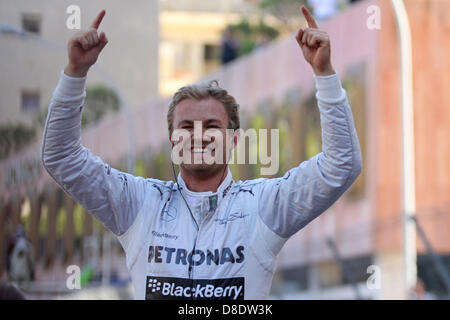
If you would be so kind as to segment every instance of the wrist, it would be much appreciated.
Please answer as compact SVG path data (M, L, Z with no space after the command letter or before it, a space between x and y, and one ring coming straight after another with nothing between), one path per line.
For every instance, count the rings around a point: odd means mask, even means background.
M64 72L66 71L61 71L60 79L56 88L54 94L57 98L62 99L65 101L68 99L83 99L85 96L85 91L86 77L74 77L69 75Z
M333 101L340 100L346 95L343 92L342 85L339 78L338 74L326 76L320 76L314 75L314 79L317 92L317 98L320 100L329 102Z
M86 76L88 72L89 68L77 68L70 64L68 64L64 70L64 72L67 76L81 78Z
M326 76L336 74L334 68L330 65L324 68L313 68L313 71L316 76Z

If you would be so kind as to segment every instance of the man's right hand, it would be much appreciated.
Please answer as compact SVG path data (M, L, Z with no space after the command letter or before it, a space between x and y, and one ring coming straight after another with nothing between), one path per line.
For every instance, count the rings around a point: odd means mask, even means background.
M88 30L80 31L75 34L69 39L68 46L68 52L69 62L64 71L66 75L74 77L82 77L86 76L89 69L97 60L100 53L109 41L103 31L99 36L98 33L98 28L105 14L105 10L102 10L93 22Z

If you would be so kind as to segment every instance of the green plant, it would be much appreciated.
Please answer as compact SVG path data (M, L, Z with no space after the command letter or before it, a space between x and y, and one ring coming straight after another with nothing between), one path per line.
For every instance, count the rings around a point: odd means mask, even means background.
M82 126L97 122L105 115L110 112L116 112L120 109L119 101L118 97L114 91L106 87L101 85L86 88L86 96L83 113L82 120Z
M15 124L8 124L0 126L0 159L6 158L11 154L19 151L27 145L35 138L36 132L35 128L21 123Z
M263 19L260 19L258 24L251 24L248 20L243 18L239 23L228 25L227 28L232 31L235 36L238 40L239 44L238 57L252 52L255 47L260 44L261 38L265 37L264 38L270 41L278 37L279 31L272 27L266 24Z
M278 20L281 24L281 28L286 32L290 32L295 31L298 27L299 20L301 16L300 7L303 5L310 9L306 0L260 0L259 6L264 12L270 14Z
M118 96L113 90L102 85L98 85L86 88L86 96L82 116L82 127L100 121L102 117L111 112L117 112L120 108L120 104ZM45 123L48 112L48 108L45 108L38 114L34 120L34 126L38 126L43 127Z

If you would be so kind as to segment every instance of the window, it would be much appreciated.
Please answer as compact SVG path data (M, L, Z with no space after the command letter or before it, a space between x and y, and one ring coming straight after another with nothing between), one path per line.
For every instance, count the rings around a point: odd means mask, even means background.
M338 261L334 260L326 261L318 263L314 266L318 273L318 277L319 287L323 289L334 287L338 286L342 284L342 271Z
M205 45L204 46L204 60L207 62L217 60L219 60L220 51L220 47L215 45L207 44Z
M281 272L283 281L291 284L291 287L296 287L296 289L301 290L307 290L308 288L308 284L309 278L308 280L310 265L305 265L301 266L284 269L279 272Z
M190 72L191 54L191 47L189 43L183 42L177 42L173 43L174 55L173 65L174 67L172 76L175 78L186 76Z
M360 256L346 259L342 261L344 267L347 271L350 279L346 278L342 271L342 280L341 280L343 284L350 284L353 282L365 282L369 278L371 274L367 270L368 267L374 263L372 256ZM342 265L341 268L342 270Z
M21 110L24 112L38 112L40 108L40 96L39 92L35 91L24 90L23 92L22 90L21 103Z
M40 34L41 28L41 16L38 14L23 14L22 17L22 29L27 32L38 34Z
M213 71L220 66L221 62L221 52L220 54L221 49L220 46L209 44L205 44L203 47L204 70L204 73L209 73Z

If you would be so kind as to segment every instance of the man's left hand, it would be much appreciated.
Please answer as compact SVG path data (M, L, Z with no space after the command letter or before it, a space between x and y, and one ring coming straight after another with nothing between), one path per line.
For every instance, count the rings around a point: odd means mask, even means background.
M296 39L302 51L306 61L312 66L315 75L322 76L336 74L331 64L330 41L328 34L324 31L320 30L315 19L306 7L302 6L301 8L303 15L304 15L309 27L304 29L300 28L296 36Z

